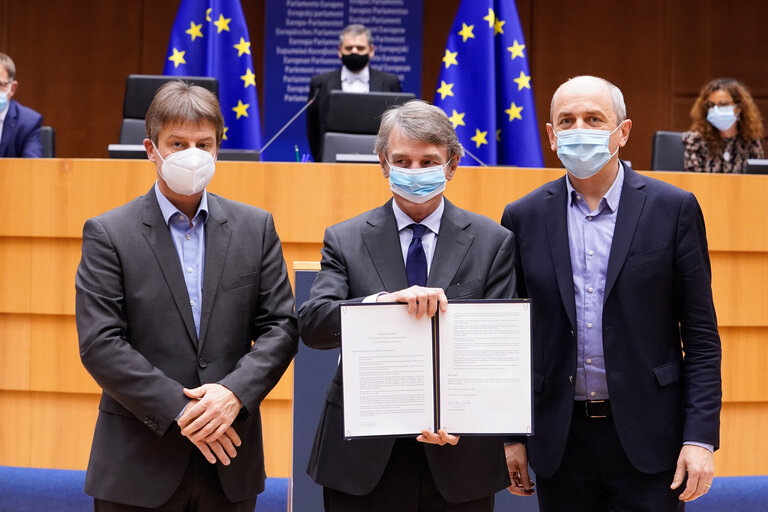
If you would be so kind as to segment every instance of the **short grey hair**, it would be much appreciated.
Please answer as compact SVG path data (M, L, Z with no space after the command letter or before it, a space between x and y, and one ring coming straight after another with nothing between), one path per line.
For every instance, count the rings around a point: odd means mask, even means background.
M447 147L449 162L455 155L464 156L464 150L449 119L443 110L422 100L412 100L404 104L390 108L383 114L374 148L375 154L386 155L388 140L393 129L397 129L403 135L409 139Z
M344 37L348 34L355 36L361 35L365 35L367 39L369 47L373 45L373 40L371 32L368 28L361 24L350 24L344 28L341 32L339 36L339 45L343 44Z
M9 81L14 81L16 74L16 68L14 62L11 57L4 53L0 53L0 65L5 68L8 75Z
M588 79L600 81L608 88L612 103L613 110L617 117L617 125L624 121L627 117L626 111L626 107L622 91L615 85L609 81L603 78L589 75L584 75L571 78L559 86L552 97L550 107L550 123L553 123L554 105L555 99L558 93L563 86L573 80L577 80Z

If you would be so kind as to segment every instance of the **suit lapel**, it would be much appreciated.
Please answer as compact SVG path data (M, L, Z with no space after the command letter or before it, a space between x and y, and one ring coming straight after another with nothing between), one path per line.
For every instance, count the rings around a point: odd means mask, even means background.
M161 269L178 310L181 315L191 340L197 345L197 336L188 294L180 265L178 254L173 243L168 227L164 220L155 195L154 186L144 197L142 203L144 229L143 234L155 256Z
M209 215L205 227L205 257L204 278L202 294L202 304L200 332L200 342L197 351L201 351L206 338L208 324L219 287L226 259L229 244L231 237L231 231L227 224L228 218L225 212L220 206L216 196L208 193L208 203Z
M329 91L332 90L341 90L342 88L341 75L341 70L340 68L338 72L334 74L332 79L329 83Z
M445 208L441 221L437 241L427 282L427 287L437 287L447 290L474 240L473 236L464 231L471 223L467 216L445 198Z
M390 199L385 205L372 211L361 231L362 239L378 273L385 290L391 292L407 288L407 278L399 238L398 231Z
M380 76L376 71L369 67L369 92L378 92L383 91L383 84Z
M15 132L16 125L18 120L18 107L13 99L10 103L9 107L3 126L2 136L0 139L0 156L5 156L12 137Z
M645 186L640 178L628 165L624 164L625 177L620 200L606 274L606 281L604 297L604 301L608 298L619 272L625 262L645 201L646 195L641 189Z
M562 301L573 329L576 329L576 320L574 290L572 264L570 258L570 253L567 220L567 189L564 176L563 178L551 183L548 189L550 195L543 200L543 216L546 220L547 235L556 278Z

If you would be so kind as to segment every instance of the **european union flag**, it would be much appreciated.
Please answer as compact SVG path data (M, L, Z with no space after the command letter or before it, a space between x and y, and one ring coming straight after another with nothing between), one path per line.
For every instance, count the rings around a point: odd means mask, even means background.
M449 116L463 146L487 165L508 165L526 167L543 167L543 162L527 59L527 51L514 0L463 0L456 15L446 46L435 102ZM464 158L462 165L478 165L472 158Z
M221 147L240 149L260 149L262 140L255 77L251 53L251 45L241 5L239 0L182 0L172 29L164 75L179 75L216 77L219 82L219 98L225 122L224 139Z

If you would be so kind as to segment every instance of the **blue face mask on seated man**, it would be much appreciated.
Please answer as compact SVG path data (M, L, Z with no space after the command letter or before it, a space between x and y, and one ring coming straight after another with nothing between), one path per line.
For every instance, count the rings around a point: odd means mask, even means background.
M8 105L8 96L7 92L0 92L0 112L2 112Z
M735 105L728 105L726 106L713 106L708 110L707 121L720 131L725 131L732 127L736 123L738 116L734 113Z
M609 146L610 136L619 129L620 125L612 131L593 129L571 129L554 132L557 142L557 154L566 169L577 178L582 179L588 178L598 173L618 151L618 147L614 153L610 153Z
M392 165L387 161L389 168L389 179L391 191L400 196L414 203L423 203L443 192L447 181L445 174L444 169L450 162L443 165L437 165L426 168L418 169L408 169L396 167Z

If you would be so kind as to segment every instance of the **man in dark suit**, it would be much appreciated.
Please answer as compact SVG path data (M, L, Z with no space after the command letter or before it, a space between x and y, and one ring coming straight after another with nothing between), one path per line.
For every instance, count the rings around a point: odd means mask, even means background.
M561 85L553 96L548 131L552 151L556 151L567 170L566 176L543 186L505 208L501 224L515 232L518 255L518 294L533 299L533 355L535 435L527 441L527 453L537 477L539 503L542 511L636 511L663 512L683 509L685 503L706 493L714 476L713 450L718 447L721 400L721 349L711 291L711 274L703 216L694 194L636 173L617 154L627 142L631 127L620 89L597 77L577 77ZM511 445L518 466L524 467L519 446Z
M401 87L397 75L376 70L369 66L369 60L374 57L375 49L370 30L360 24L353 24L344 28L339 37L338 55L342 62L342 67L338 70L316 75L311 78L309 98L317 97L309 107L307 113L307 130L311 153L315 161L319 162L322 158L323 137L326 131L326 121L329 107L330 91L335 90L364 93L369 92L401 92Z
M161 87L147 112L145 148L158 173L157 183L145 195L84 223L82 257L76 276L76 317L82 363L103 389L85 485L86 492L94 497L96 511L160 510L165 511L202 510L252 512L265 480L259 405L283 374L298 347L291 289L279 241L270 213L206 192L205 187L214 173L215 157L222 139L224 123L216 97L205 89L175 81Z
M445 310L449 298L511 298L515 290L513 235L491 220L456 207L442 197L445 184L454 175L463 150L447 117L440 109L419 101L412 101L384 113L376 144L384 177L388 178L394 197L384 205L326 229L320 271L312 287L309 299L298 311L301 338L310 347L324 349L340 347L340 303L352 301L406 302L417 317L434 315L438 308ZM326 402L309 462L308 473L323 488L326 511L454 510L459 511L492 511L494 493L509 485L502 440L496 437L456 437L444 432L423 431L417 438L397 439L388 438L344 440L343 423L342 374L340 365L326 395Z
M19 82L15 80L16 70L13 60L6 54L0 52L0 157L15 158L19 157L38 158L42 157L42 147L40 139L40 130L43 119L41 115L32 109L24 106L12 99L18 89Z

